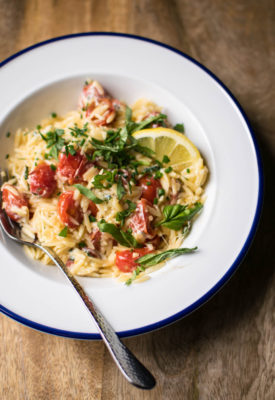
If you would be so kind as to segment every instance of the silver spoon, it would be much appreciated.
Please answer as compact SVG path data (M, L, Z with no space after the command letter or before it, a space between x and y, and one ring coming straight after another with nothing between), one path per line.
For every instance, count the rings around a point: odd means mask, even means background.
M17 223L13 223L2 208L2 197L0 194L0 225L4 233L11 239L17 243L40 249L47 254L56 265L63 272L82 300L96 324L100 334L116 364L124 376L130 383L139 388L146 389L152 389L155 385L155 380L152 375L120 340L116 333L105 318L97 308L76 279L58 256L51 248L43 246L36 240L32 242L26 241L21 239L21 228ZM0 180L0 186L2 186L3 178L1 175Z

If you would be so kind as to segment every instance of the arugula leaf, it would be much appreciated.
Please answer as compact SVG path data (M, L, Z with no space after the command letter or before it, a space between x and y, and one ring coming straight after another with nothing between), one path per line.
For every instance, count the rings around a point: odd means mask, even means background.
M122 198L126 193L126 191L123 185L121 176L120 175L117 183L117 194L118 200L121 200Z
M68 228L66 225L60 232L58 235L58 236L63 237L67 237L68 229Z
M175 130L181 133L184 133L185 129L184 130L184 125L182 124L177 124L172 128Z
M164 219L155 225L157 226L161 225L174 230L180 230L187 221L189 221L202 209L203 205L200 203L195 203L194 206L189 208L185 204L184 206L178 204L165 206L163 211Z
M125 210L117 213L116 216L116 220L119 221L120 221L122 227L124 224L125 220L136 208L136 204L130 201L131 200L126 200L127 204L128 204L128 208Z
M111 234L116 241L122 245L126 247L135 248L139 248L144 246L136 241L136 240L131 233L122 231L122 230L117 227L114 224L108 223L104 220L100 220L102 221L98 222L98 226L101 232L105 232Z
M95 196L95 195L91 190L84 186L80 184L78 184L72 185L77 188L81 194L85 196L96 204L100 204L103 203L104 200L101 199Z
M149 267L160 263L168 259L174 258L183 254L189 253L193 252L197 250L197 246L193 248L182 248L172 249L165 251L161 253L155 254L150 253L135 260L136 263L139 264L144 267Z

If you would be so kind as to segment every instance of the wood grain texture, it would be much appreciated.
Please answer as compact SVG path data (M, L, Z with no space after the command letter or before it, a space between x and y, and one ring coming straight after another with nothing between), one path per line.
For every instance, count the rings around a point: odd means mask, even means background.
M241 103L250 120L261 148L265 169L265 205L259 229L253 244L244 262L232 279L213 299L190 316L171 326L143 336L125 340L126 344L156 376L158 384L152 392L144 392L130 386L121 376L101 342L85 342L54 337L34 331L0 315L0 400L58 400L62 399L123 400L165 400L169 399L230 400L271 400L275 399L274 370L275 339L274 328L274 177L273 173L275 142L274 134L275 120L275 3L271 0L230 1L214 0L142 0L138 1L122 0L80 0L0 0L0 59L4 59L13 53L38 41L65 34L88 31L111 31L132 33L150 37L165 42L182 50L207 66L224 81Z

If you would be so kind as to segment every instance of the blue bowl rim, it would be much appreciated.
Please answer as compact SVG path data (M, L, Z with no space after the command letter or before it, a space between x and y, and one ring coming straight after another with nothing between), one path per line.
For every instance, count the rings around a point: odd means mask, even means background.
M216 81L225 91L233 101L239 110L249 130L254 146L257 160L259 181L259 187L257 205L256 210L251 228L246 240L242 248L234 262L221 279L206 293L196 301L179 312L167 318L156 323L150 324L140 328L118 332L119 337L129 337L150 332L168 325L186 316L201 306L220 290L225 283L229 280L237 269L244 258L251 244L259 222L263 203L263 170L259 147L251 126L246 115L239 102L231 92L217 76L202 64L190 56L179 50L167 44L145 37L131 34L110 32L84 32L56 37L37 43L22 50L12 55L0 63L0 67L2 67L14 59L38 47L46 45L57 41L86 36L110 36L123 37L140 40L146 42L162 47L176 53L190 61L200 68ZM96 340L101 339L100 334L76 332L57 329L34 322L19 315L6 308L0 304L0 312L21 323L32 328L40 331L58 336L77 339Z

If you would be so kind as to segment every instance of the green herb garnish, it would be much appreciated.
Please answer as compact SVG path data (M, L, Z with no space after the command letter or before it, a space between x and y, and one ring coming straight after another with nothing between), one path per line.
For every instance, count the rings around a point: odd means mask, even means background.
M126 191L123 185L121 176L120 175L117 183L117 194L118 200L121 200L122 198L126 193Z
M124 283L128 286L136 279L136 278L140 273L145 271L145 267L141 266L138 266L133 272L131 277Z
M51 115L52 118L56 118L57 116L58 115L54 112L52 112Z
M9 138L11 134L10 132L7 132L6 135L7 138Z
M191 220L203 207L201 203L195 203L195 205L190 207L177 204L175 205L171 205L165 206L163 211L164 219L155 225L157 226L161 225L174 230L180 230L186 222Z
M95 204L99 204L103 203L104 200L101 199L96 196L91 190L84 186L80 184L76 184L72 186L76 187L79 191L79 192L90 200L94 202Z
M168 259L170 259L181 255L184 254L193 252L197 250L197 246L193 248L184 248L172 249L165 251L161 253L155 254L150 253L143 256L134 261L138 264L139 264L144 267L148 267L153 266L162 262Z
M126 200L127 204L128 204L128 208L125 210L117 213L116 216L116 220L120 222L121 224L121 226L123 226L126 218L130 216L130 215L136 208L136 204L130 201L131 200Z
M50 164L50 168L54 171L58 168L53 164Z
M66 226L60 231L61 232L57 235L63 237L67 237L68 229L68 227Z
M181 133L184 133L185 129L184 130L184 125L182 124L177 124L172 128L175 130Z
M116 241L122 245L126 247L135 248L139 248L144 246L136 241L136 240L130 232L126 232L119 229L116 225L109 223L108 223L104 220L100 220L102 221L98 222L98 226L101 232L105 232L111 234Z
M164 170L166 174L167 173L169 173L174 169L170 166Z
M162 161L163 163L167 163L171 161L170 160L168 156L166 155L164 155Z
M24 175L24 179L27 180L29 175L29 170L28 166L25 166Z
M56 158L54 159L58 160L58 155L61 150L65 144L65 140L62 137L63 133L64 135L64 130L62 129L57 129L50 131L45 134L40 133L41 138L47 143L46 149L50 149L50 150L47 156L47 159L52 158ZM45 153L45 157L46 159L46 155Z

